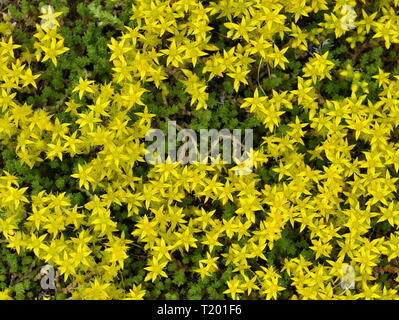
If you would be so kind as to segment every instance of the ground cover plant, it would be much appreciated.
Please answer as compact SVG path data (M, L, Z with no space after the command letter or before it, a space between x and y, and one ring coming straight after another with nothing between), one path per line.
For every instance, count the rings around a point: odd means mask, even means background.
M398 299L399 272L399 202L397 189L399 176L399 0L358 1L300 0L136 0L114 1L86 0L22 1L1 0L0 12L0 299ZM151 127L167 131L168 121L175 121L181 129L253 129L252 171L246 171L246 164L181 164L177 162L149 163L145 157L149 142L144 138ZM54 270L55 287L42 285L47 271Z

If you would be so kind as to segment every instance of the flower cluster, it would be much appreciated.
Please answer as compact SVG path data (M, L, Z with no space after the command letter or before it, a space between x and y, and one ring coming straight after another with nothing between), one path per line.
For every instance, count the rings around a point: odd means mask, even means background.
M0 232L12 250L31 250L39 259L54 266L65 282L70 281L71 297L75 299L143 299L156 281L162 281L171 276L170 264L179 264L196 250L200 258L181 268L193 279L206 279L227 270L232 271L221 293L234 299L250 297L275 300L284 294L291 299L353 299L397 298L399 247L399 202L397 198L399 155L397 129L399 125L399 76L383 69L366 81L350 64L339 66L328 50L323 53L323 40L317 35L325 33L332 39L344 37L351 43L362 42L367 37L388 49L399 43L398 1L381 1L375 12L367 12L360 2L354 30L342 27L341 1L314 0L310 1L283 0L217 1L206 5L196 0L145 0L134 3L131 18L133 24L125 28L119 38L111 38L108 46L113 67L112 81L104 84L89 78L82 78L73 86L72 94L61 107L73 120L64 122L48 111L19 102L17 94L29 86L37 89L38 78L27 65L30 55L25 52L17 59L19 47L10 35L0 41L0 145L12 146L20 162L32 168L42 163L69 158L82 158L71 175L78 191L88 197L82 206L73 205L70 194L45 191L32 195L27 186L21 186L17 176L5 170L0 177ZM196 110L208 109L208 100L214 84L224 79L231 79L237 105L259 120L263 135L260 145L251 154L256 172L245 175L235 175L236 167L220 164L196 164L183 165L169 161L148 166L144 162L146 133L158 120L145 103L145 97L150 91L167 95L166 82L176 79L190 97L188 107ZM50 60L56 65L58 56L67 51L56 19L52 29L37 25L35 57L38 63ZM294 89L264 89L259 80L260 68L268 69L265 77L272 79L274 69L284 73L295 56L301 62ZM127 291L120 285L120 277L134 248L146 260L145 275ZM323 97L322 83L350 79L351 83L346 98ZM354 267L354 290L343 290L339 284L346 266ZM319 12L323 13L322 21L307 30L299 22ZM302 243L283 245L288 232L296 234ZM395 275L384 283L377 276L387 266L394 266L386 272ZM378 96L369 96L368 84L372 84L378 89ZM118 220L112 210L122 208L124 216ZM214 42L214 37L220 31L225 43ZM267 168L270 179L265 182L260 173ZM377 225L384 225L384 231L374 232ZM281 251L278 258L274 257L276 247ZM121 227L121 220L128 221L125 228ZM307 51L318 46L317 52ZM8 298L5 290L0 297Z

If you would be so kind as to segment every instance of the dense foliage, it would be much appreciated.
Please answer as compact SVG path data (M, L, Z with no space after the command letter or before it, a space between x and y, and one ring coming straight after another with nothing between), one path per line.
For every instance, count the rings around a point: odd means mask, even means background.
M31 299L373 299L396 299L399 279L399 203L397 189L399 174L399 0L358 1L302 0L231 0L209 1L183 0L69 1L1 1L2 19L0 23L0 254L0 298ZM175 120L181 128L254 129L253 173L238 175L244 165L163 163L151 165L144 160L148 143L144 138L150 128L167 129L167 120ZM56 290L40 288L40 268L47 263L56 269ZM355 270L354 284L344 287L341 282L349 265Z

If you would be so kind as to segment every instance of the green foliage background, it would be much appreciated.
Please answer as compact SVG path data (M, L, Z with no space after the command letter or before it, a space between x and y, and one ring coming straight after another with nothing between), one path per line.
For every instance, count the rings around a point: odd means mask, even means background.
M69 96L77 98L77 93L71 92L80 77L92 79L102 83L111 81L112 66L109 60L110 55L107 46L109 39L120 35L124 25L135 26L129 19L133 0L122 3L107 1L52 0L51 4L56 10L64 12L61 33L65 39L65 46L71 50L59 57L57 67L48 61L42 66L38 64L30 66L34 72L41 72L39 95L30 95L26 102L37 108L49 110L63 122L74 122L70 115L64 112L64 103ZM152 91L143 95L143 102L148 106L149 112L157 114L158 127L166 129L166 119L176 120L195 130L203 128L251 128L255 130L254 142L259 141L264 132L264 128L258 119L239 108L243 100L233 90L233 79L227 79L220 84L214 84L207 103L208 110L191 110L188 106L189 97L178 80L167 82L168 98L164 97L159 91L149 87ZM32 169L20 164L12 149L0 149L0 167L7 171L20 177L21 185L29 187L33 195L44 189L55 192L67 192L71 197L73 205L81 205L87 201L87 195L78 190L76 181L69 177L82 159L72 159L67 156L62 163L58 160L46 161ZM203 253L197 248L189 258L169 263L168 271L173 271L174 276L143 287L150 292L145 298L156 299L223 299L223 289L232 272L231 267L202 280L188 278L185 272L185 265L197 264ZM399 54L398 46L393 46L390 50L377 46L358 46L352 49L348 43L336 40L331 35L329 43L319 49L323 52L329 50L335 64L343 66L350 61L356 70L362 71L362 80L369 82L369 99L377 100L379 90L370 77L378 73L378 67L384 66L385 71L398 75L399 67L396 62ZM43 263L37 260L32 253L24 252L17 256L1 241L0 246L0 290L8 288L16 299L37 299L44 294L37 276ZM33 52L33 35L41 7L48 3L35 0L10 1L4 0L0 6L2 12L9 13L15 26L12 32L15 41L22 45L22 49ZM266 92L273 90L293 90L302 67L301 57L296 57L293 49L287 52L288 63L285 71L273 69L269 71L264 64L259 66L259 82ZM286 228L281 239L276 242L274 247L267 255L269 265L281 267L282 257L293 257L301 254L308 259L314 258L305 234L293 228ZM122 274L120 286L127 290L134 284L142 283L145 275L146 255L140 248L133 247ZM349 95L352 81L344 79L340 81L324 81L319 85L325 99L339 100ZM284 136L287 126L283 124L292 121L297 115L302 120L309 118L307 112L297 107L283 115L287 118L276 131ZM273 163L258 170L263 183L277 183L278 174L271 170L278 165ZM113 205L112 210L120 230L128 230L128 219L123 208ZM244 95L251 96L258 77L256 70L249 77L250 85ZM375 224L375 233L384 234L390 228L386 222ZM58 298L64 297L68 283L63 283L57 292L46 292ZM312 149L319 142L307 134L304 148ZM235 208L227 204L223 209L223 218L227 219L232 216ZM214 40L221 49L228 46L224 37ZM315 168L321 168L327 163L315 159ZM281 284L289 289L290 281L287 275ZM140 174L145 175L147 168L143 163ZM184 200L188 206L193 199L188 198ZM289 298L288 289L281 298ZM21 93L18 100L25 101ZM383 281L390 281L386 275ZM225 27L220 23L219 30ZM253 295L247 299L256 299Z

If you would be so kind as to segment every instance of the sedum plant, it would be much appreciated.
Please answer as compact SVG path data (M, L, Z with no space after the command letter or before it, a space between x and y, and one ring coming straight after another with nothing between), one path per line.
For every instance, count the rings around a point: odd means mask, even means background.
M84 70L65 66L78 56L75 46L82 25L68 29L68 14L48 8L38 18L46 21L36 24L32 37L24 36L6 17L0 26L0 140L2 172L0 178L0 229L2 250L34 261L35 265L49 264L57 270L57 289L49 297L60 299L222 299L397 299L399 206L397 201L399 76L397 62L399 39L398 1L258 0L245 1L137 0L102 5L99 0L74 9L94 19L85 36L88 54L79 58ZM147 146L145 135L153 127L164 127L168 116L196 130L208 127L253 128L258 139L250 155L254 165L253 172L238 176L239 165L193 163L186 166L167 159L166 163L146 163ZM36 298L36 287L25 297L23 293L35 285L28 281L7 286L8 274L0 277L0 298ZM95 62L99 48L109 55L90 70L87 58ZM62 95L53 103L39 103L56 88ZM355 277L342 287L348 268L352 268ZM93 35L111 30L106 42ZM68 80L63 79L61 70L69 70ZM16 272L30 274L25 268L15 268ZM29 12L29 6L25 0L22 11ZM22 15L16 8L10 7L15 16ZM0 264L2 274L8 267Z

